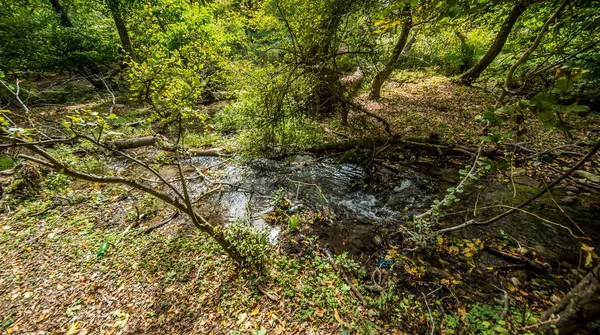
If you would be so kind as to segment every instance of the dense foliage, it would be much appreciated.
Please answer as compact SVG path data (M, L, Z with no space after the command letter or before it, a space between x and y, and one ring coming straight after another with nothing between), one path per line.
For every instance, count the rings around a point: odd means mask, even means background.
M566 1L408 1L387 2L367 0L295 1L152 1L32 0L28 1L3 1L0 11L0 71L15 77L52 72L75 72L84 76L100 90L106 87L98 78L104 77L114 85L129 87L131 98L149 103L160 117L167 118L174 112L195 110L200 102L212 99L219 92L225 91L240 98L218 129L246 137L261 136L259 149L287 147L303 140L296 128L311 129L316 116L341 115L345 124L349 110L356 109L351 100L353 94L341 79L360 68L367 80L361 81L364 87L376 73L383 83L393 68L428 68L445 75L461 75L479 62L497 37L505 30L505 41L477 75L469 77L469 83L482 72L483 84L492 89L501 89L506 74L539 35L540 44L511 72L510 93L533 96L538 92L551 90L557 77L576 71L578 75L569 99L597 105L599 2L590 0ZM500 29L511 14L515 20L508 29ZM546 22L557 9L561 12L541 31ZM402 42L401 29L409 34Z
M585 279L600 272L591 239L552 197L551 200L569 220L564 226L522 209L574 175L580 176L560 200L565 205L577 203L577 194L590 194L600 189L599 166L591 159L599 151L598 130L591 126L600 106L600 0L0 0L0 171L9 170L15 176L4 194L0 175L0 213L16 213L9 224L32 229L34 221L18 222L21 218L44 216L49 210L58 232L61 216L52 212L54 203L43 201L71 191L69 182L76 179L92 182L95 191L81 196L80 203L105 204L99 184L118 184L111 191L118 202L133 194L144 206L126 205L131 227L102 241L87 218L66 220L101 246L94 253L101 263L115 245L161 254L129 231L168 205L175 211L171 218L146 229L147 234L182 215L210 239L200 247L186 237L172 246L186 253L203 249L209 256L199 258L210 263L219 251L241 266L256 271L247 278L259 291L274 302L280 298L263 291L268 274L279 273L270 279L285 288L280 299L294 299L303 321L330 309L342 333L360 328L363 333L384 332L370 318L376 316L401 325L403 317L418 320L406 330L436 330L434 319L449 334L527 332L532 328L549 335L600 314L587 308L581 317L562 306L559 299L550 292L559 284L533 280L536 313L542 310L540 301L552 302L564 318L561 325L552 313L533 319L532 306L524 301L522 310L508 306L529 294L520 288L523 271L494 288L504 293L503 307L495 309L471 301L469 314L461 306L456 313L446 313L461 304L452 290L462 284L461 278L434 268L433 275L444 278L432 294L443 288L459 303L437 302L432 313L426 295L398 294L398 285L426 286L425 273L433 268L412 251L460 258L463 275L470 276L475 267L474 255L489 247L480 239L453 239L447 233L472 226L487 226L515 212L532 215L557 229L564 229L575 240L580 266L570 266L578 282L581 268L594 269L583 279L584 286L569 277L560 283L576 289L566 302L585 305L577 297L598 296L600 282L585 284ZM418 214L404 206L401 227L388 227L384 237L399 244L384 245L381 235L369 236L381 258L370 275L361 266L341 255L337 259L304 233L303 226L323 224L325 231L335 225L319 184L287 180L296 184L296 200L302 188L317 188L323 211L302 211L302 204L291 204L282 189L273 193L272 209L265 218L280 228L289 245L283 245L302 256L291 261L272 247L269 234L248 227L251 217L238 220L228 225L204 214L219 210L200 201L223 189L241 187L228 182L213 181L209 169L227 164L226 160L205 170L196 167L191 156L222 156L224 152L247 156L284 158L297 153L326 154L315 161L332 158L332 165L355 164L363 169L366 177L350 181L349 192L385 193L375 185L391 181L377 180L376 166L399 173L394 163L414 154L403 148L383 153L395 144L414 148L417 162L424 152L435 152L440 158L428 163L460 165L458 181ZM497 256L519 261L539 273L551 267L503 232L492 241ZM511 181L513 198L488 206L490 218L477 217L480 196L491 183ZM514 178L518 169L534 171L543 183L528 191L526 200L518 198ZM313 280L322 269L341 274L342 281L319 275L325 281L313 286L292 283L298 274ZM164 285L176 280L177 272L161 262L142 260L148 271L165 270ZM448 213L447 211L481 187L472 209ZM346 308L352 295L361 301L361 308L346 311L353 323L341 321L338 309ZM129 162L127 168L106 169L107 156ZM190 197L189 179L204 181L202 192ZM448 227L448 215L468 213L460 224ZM376 292L366 300L346 271L361 280L363 294ZM390 195L403 192L409 179L391 188ZM118 309L114 315L120 327L128 321ZM127 150L151 146L155 151L141 153ZM557 165L551 159L562 155L570 157ZM548 182L542 174L552 171L554 179ZM331 283L344 293L334 297ZM71 193L68 205L79 205ZM254 329L256 334L266 334L264 327ZM302 157L290 164L303 165ZM534 170L545 163L545 172ZM0 329L11 326L5 320Z

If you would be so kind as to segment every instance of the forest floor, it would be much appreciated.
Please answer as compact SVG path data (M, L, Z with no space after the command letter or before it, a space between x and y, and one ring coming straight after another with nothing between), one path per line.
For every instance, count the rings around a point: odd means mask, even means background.
M427 334L521 334L534 331L538 315L565 294L585 272L581 259L597 257L591 249L583 247L565 261L543 246L530 251L509 235L480 236L456 235L438 238L425 254L412 253L390 245L382 253L395 264L366 268L349 254L333 255L333 259L314 247L310 239L285 230L261 274L234 267L213 241L198 233L181 217L172 224L145 235L140 227L150 226L168 217L170 212L160 204L125 187L71 181L54 173L39 175L35 185L24 185L36 191L26 199L6 202L0 220L0 333L5 334ZM389 84L380 101L369 101L363 94L359 98L362 104L390 122L393 135L433 138L441 142L477 146L482 125L474 118L494 102L493 96L476 88L467 88L452 83L446 78L432 76L422 82L402 72ZM518 146L500 146L502 153L516 153L518 158L535 157L490 178L509 185L516 176L526 177L529 188L540 187L539 179L552 180L581 157L587 149L560 133L544 129L534 118L527 118L528 132ZM403 148L387 148L378 156L389 165L425 163L463 167L469 164L469 157L441 156L434 150ZM74 98L61 106L38 106L32 110L51 127L61 124L55 120L77 108L107 110L106 97L89 94L87 100ZM381 125L364 115L352 114L348 128L327 125L349 138L368 138L367 134L381 133ZM576 200L593 214L599 188L590 180L583 185L572 179L565 183L557 196L564 195L566 186L577 187ZM72 164L93 169L107 165L108 159L87 159L73 148L59 147L54 149L72 159ZM125 101L116 111L122 124L145 117L146 110ZM600 119L591 117L583 121L592 124L584 128L575 126L574 134L579 143L594 139L593 129L600 129ZM149 128L124 127L118 131L129 136L149 134ZM598 156L583 169L598 176L600 170ZM571 145L541 159L537 154L558 145ZM12 177L1 175L0 180L5 191L13 181ZM357 287L366 300L366 305L360 302L351 286ZM499 250L510 258L491 255L489 248ZM594 231L593 241L585 240L583 246L599 244ZM138 154L147 154L146 149L139 149ZM570 225L565 218L560 224Z

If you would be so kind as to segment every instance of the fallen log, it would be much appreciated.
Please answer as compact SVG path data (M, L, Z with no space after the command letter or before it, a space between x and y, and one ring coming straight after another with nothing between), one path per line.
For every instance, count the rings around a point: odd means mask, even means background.
M199 148L190 148L188 151L189 154L193 156L225 156L224 151L223 149L219 148L197 149Z
M549 271L543 267L544 266L533 261L523 257L519 257L502 251L494 248L489 247L485 247L484 250L498 257L506 259L515 262L520 263L528 267L537 272L542 273L546 273Z
M122 150L138 148L148 146L152 146L156 144L158 139L156 136L147 136L143 137L133 138L111 141L106 141L104 144L117 150Z
M391 137L381 137L347 141L345 142L328 143L317 147L307 149L307 151L316 154L344 151L352 149L367 149L390 144L396 144L421 148L435 151L438 153L446 151L449 151L464 155L475 156L478 147L471 147L459 145L446 145L434 143L430 143L417 139L414 141L402 138L398 136L393 136ZM491 149L482 151L481 155L488 157L494 157L499 155L499 151L495 149Z
M168 151L175 151L176 146L169 143L165 137L160 135L155 135L153 136L148 136L124 139L104 142L105 146L114 150L123 150L134 149L149 146L158 146L160 149ZM193 148L189 148L188 153L193 156L227 156L222 148L211 148L205 149Z

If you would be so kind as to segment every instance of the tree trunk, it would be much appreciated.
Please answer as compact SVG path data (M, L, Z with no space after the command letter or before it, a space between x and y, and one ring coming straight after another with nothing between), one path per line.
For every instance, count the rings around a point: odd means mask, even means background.
M515 5L510 13L502 25L494 41L484 56L480 60L480 61L463 74L460 79L461 83L469 85L480 76L483 71L490 65L501 51L511 31L521 14L525 11L528 6L528 3L524 1L518 1Z
M411 50L413 46L416 41L416 36L418 35L419 31L418 27L414 32L413 34L406 44L402 51L401 55L402 55L405 57Z
M108 0L108 6L116 26L122 46L124 50L130 57L134 57L131 41L129 36L120 6L118 2L120 0Z
M399 58L407 42L409 33L412 26L412 20L409 14L406 20L403 25L401 31L399 38L392 52L384 69L378 73L373 80L370 93L370 98L379 98L381 89L384 83L389 77L393 70L395 65Z
M73 27L73 25L66 11L61 5L59 1L60 0L50 0L50 2L55 11L60 15L61 22L64 27Z
M513 82L513 76L515 72L521 65L527 61L533 52L537 49L543 38L547 32L551 24L557 21L562 11L566 8L570 1L571 0L564 0L559 7L545 23L540 30L536 38L532 44L525 52L508 70L502 92L498 102L502 103L511 86Z
M594 269L587 274L564 298L543 314L540 321L545 322L537 329L536 334L543 335L552 335L557 334L564 335L571 334L584 326L589 322L593 321L600 318L600 265L597 265Z

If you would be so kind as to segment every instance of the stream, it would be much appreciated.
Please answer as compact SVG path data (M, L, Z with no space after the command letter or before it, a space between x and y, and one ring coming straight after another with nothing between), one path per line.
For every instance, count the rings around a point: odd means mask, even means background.
M212 181L223 183L225 191L216 193L207 199L203 211L210 211L209 218L226 224L235 220L243 220L258 229L267 229L271 243L276 244L285 227L267 224L264 217L273 210L274 196L276 190L291 202L290 214L310 211L324 213L328 219L310 226L311 233L336 253L345 252L360 258L364 258L391 245L401 244L401 235L396 233L407 217L425 212L435 199L442 199L446 189L459 183L458 169L419 163L398 165L391 169L375 164L368 167L349 163L338 163L334 158L321 158L305 155L282 160L258 159L230 160L220 157L194 157L189 163L202 170L206 170ZM565 214L556 206L566 191L558 189L553 191L553 198L546 194L528 208L531 214L519 212L494 225L469 228L455 232L454 236L466 238L483 238L503 234L525 246L558 261L578 262L580 241L596 247L594 241L600 241L600 199L597 194L578 192L576 204L560 205ZM499 213L502 209L485 207L499 204L514 206L537 192L538 182L528 177L515 178L515 186L495 180L478 184L487 184L486 188L472 186L465 191L460 202L447 211L461 215L448 215L443 220L449 225L459 224L473 217L473 208L476 200L480 209L478 215L483 219ZM215 187L197 178L189 184L192 194L197 197ZM560 224L569 228L575 236L583 235L569 220L574 221L592 240L577 239Z

